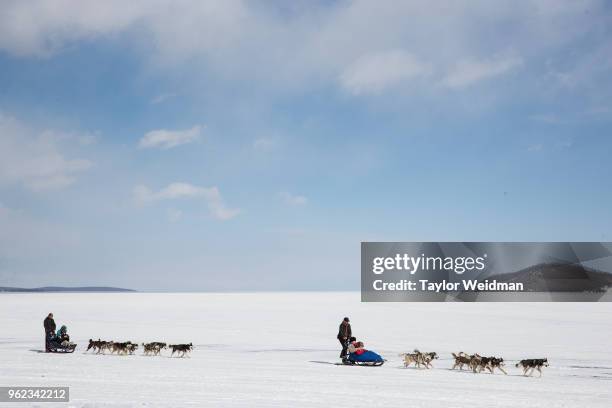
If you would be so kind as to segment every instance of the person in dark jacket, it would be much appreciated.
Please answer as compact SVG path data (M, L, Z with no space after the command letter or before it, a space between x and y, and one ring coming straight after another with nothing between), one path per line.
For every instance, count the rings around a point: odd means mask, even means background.
M51 342L54 337L56 328L55 322L53 318L53 313L49 313L47 317L44 321L45 337L45 351L47 352L51 351Z
M347 354L348 341L352 336L352 332L348 317L345 317L341 323L339 327L339 331L337 337L342 346L342 349L340 355L340 359L345 359Z

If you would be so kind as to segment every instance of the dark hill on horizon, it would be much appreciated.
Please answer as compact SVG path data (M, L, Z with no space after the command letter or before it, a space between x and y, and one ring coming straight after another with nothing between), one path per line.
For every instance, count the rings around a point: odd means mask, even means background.
M47 287L29 288L7 287L0 287L0 292L23 293L43 293L66 292L127 292L137 292L136 290L121 288L100 286L100 287L95 286L87 287L65 287L45 286Z
M488 280L494 279L500 282L519 282L524 284L524 291L533 292L605 292L612 286L612 274L583 266L579 264L555 263L541 263L515 272L486 276Z

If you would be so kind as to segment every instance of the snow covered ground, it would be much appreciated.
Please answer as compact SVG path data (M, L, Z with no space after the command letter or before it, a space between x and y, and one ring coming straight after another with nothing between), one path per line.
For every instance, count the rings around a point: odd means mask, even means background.
M71 407L121 406L163 406L368 407L372 406L439 407L612 407L612 303L424 303L362 304L359 293L141 294L0 294L0 386L70 386ZM524 378L513 364L507 364L508 376L451 371L450 352L459 350L503 357L507 360L547 357L551 364L542 378ZM195 348L190 358L144 357L140 350L133 356L84 354L88 338L111 340L193 342ZM338 356L337 326L344 315L350 316L354 332L367 346L389 360L379 368L334 365ZM42 321L48 312L54 312L57 325L66 324L78 348L72 355L39 353L44 347ZM398 353L416 348L441 354L432 370L403 369ZM56 404L43 403L38 406L49 407Z

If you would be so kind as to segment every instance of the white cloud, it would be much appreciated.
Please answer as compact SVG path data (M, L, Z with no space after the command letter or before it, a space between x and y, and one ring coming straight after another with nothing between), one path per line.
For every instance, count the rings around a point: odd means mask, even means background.
M288 205L296 206L303 205L307 204L308 201L306 197L299 195L295 195L288 192L282 192L278 194L278 195L283 202Z
M172 130L160 129L147 132L139 141L139 148L152 148L169 149L181 145L191 143L199 139L200 137L202 127L200 125L196 125L191 128L183 130Z
M0 15L0 47L18 56L28 56L47 57L61 50L68 45L77 41L118 34L132 25L147 14L147 1L136 0L128 2L118 0L109 0L97 2L92 2L76 0L32 0L28 1L14 0L7 0L2 3L2 11Z
M207 193L208 189L192 185L192 184L180 182L175 182L156 192L152 191L145 186L137 186L134 191L138 199L143 202L148 202L162 200L197 197Z
M158 191L154 191L143 185L136 186L133 191L134 197L136 201L142 204L146 204L164 200L169 200L193 198L201 198L205 200L212 216L221 220L227 220L233 218L238 215L241 211L237 209L228 208L225 204L217 187L202 187L182 182L174 182Z
M493 78L499 76L519 67L523 64L522 58L514 56L512 57L497 58L486 60L465 60L458 62L444 79L443 84L450 88L463 88L472 85L477 82Z
M181 76L187 72L203 72L215 80L246 80L251 85L264 87L268 90L287 89L311 89L311 85L338 85L354 94L368 94L386 91L403 82L422 79L432 86L442 83L452 89L464 89L482 79L495 77L517 67L518 61L541 60L566 49L573 52L571 60L560 67L572 72L572 83L582 84L580 77L593 84L597 79L586 69L571 70L573 64L579 65L591 48L603 45L601 54L609 53L609 37L598 34L609 18L604 2L597 0L569 1L534 0L493 2L484 0L447 1L435 7L427 0L404 1L400 0L333 2L308 2L306 6L278 8L275 4L240 0L213 1L187 0L176 2L168 0L110 0L95 2L76 0L5 0L0 15L0 48L13 55L28 57L51 56L65 48L101 38L120 41L136 48L157 70L176 66ZM499 60L494 57L510 43L517 57ZM448 75L443 75L456 61L460 61ZM598 77L608 73L598 72Z
M38 131L22 123L16 119L0 114L0 184L18 184L34 191L60 189L74 183L78 175L92 166L91 161L81 158L67 158L62 151L62 142L75 141L78 146L81 140L73 134L65 134L60 132L47 130Z
M343 87L353 94L357 95L371 93L377 93L406 81L420 77L426 76L431 73L431 67L410 54L400 50L393 50L384 52L371 54L361 57L352 64L341 74L340 81Z

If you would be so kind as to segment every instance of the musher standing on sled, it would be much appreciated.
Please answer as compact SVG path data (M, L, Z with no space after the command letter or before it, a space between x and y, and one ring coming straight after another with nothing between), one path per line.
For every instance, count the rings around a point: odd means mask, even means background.
M53 314L49 313L47 317L44 321L45 337L45 350L46 352L50 352L50 343L53 338L55 334L56 326L55 322L53 318Z
M352 338L352 332L348 317L345 317L341 323L339 327L339 331L337 337L342 346L342 351L341 349L340 357L343 361L347 356L347 351L348 341L351 336Z

